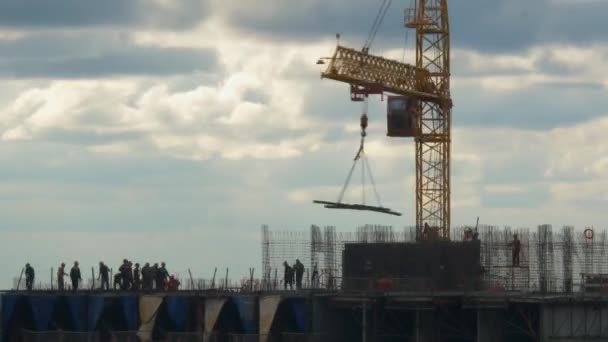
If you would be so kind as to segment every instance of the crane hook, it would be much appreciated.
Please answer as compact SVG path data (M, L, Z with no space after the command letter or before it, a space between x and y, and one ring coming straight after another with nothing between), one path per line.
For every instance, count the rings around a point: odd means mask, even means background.
M366 136L366 129L368 126L368 118L366 114L365 113L361 115L360 122L361 132L361 136L364 137Z

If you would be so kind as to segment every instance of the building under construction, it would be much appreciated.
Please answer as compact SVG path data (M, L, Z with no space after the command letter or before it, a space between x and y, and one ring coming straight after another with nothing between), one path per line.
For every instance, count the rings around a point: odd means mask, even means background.
M532 342L597 340L608 341L608 290L607 234L606 230L559 228L543 225L533 229L515 229L486 226L456 228L451 225L450 182L451 113L453 105L450 90L450 35L447 0L413 0L414 6L405 11L405 27L415 30L415 65L369 54L375 36L391 1L384 0L363 49L357 50L338 45L332 57L321 58L317 64L328 64L321 77L349 84L351 100L364 102L361 118L361 142L346 182L346 188L358 161L374 185L364 147L368 122L367 103L369 95L388 93L387 137L414 138L416 159L416 228L398 230L382 226L364 226L351 233L340 233L333 227L312 226L308 232L281 232L262 227L262 276L258 280L251 276L239 286L229 286L229 280L194 283L193 279L182 291L154 293L81 291L77 293L50 291L9 291L1 295L1 318L2 342L61 341L192 341L215 342L431 342L495 341ZM356 204L343 202L344 188L336 202L314 201L330 209L364 210L393 215L401 214L382 206L376 192L378 205ZM305 264L303 289L286 289L283 262L293 265L297 258Z
M572 341L608 339L608 290L607 232L589 229L581 232L570 227L556 229L543 225L533 230L480 226L477 239L464 241L466 228L452 230L452 241L415 241L415 230L405 229L398 231L386 226L364 226L351 233L338 233L334 227L313 227L306 233L270 231L269 227L262 227L263 276L259 279L251 279L237 287L230 287L228 278L203 287L192 283L177 292L150 293L81 291L77 293L50 291L10 291L2 294L2 341L205 341L238 342L345 341ZM292 263L299 258L305 265L303 288L299 290L284 290L283 262ZM517 233L521 241L520 265L514 268L510 242Z

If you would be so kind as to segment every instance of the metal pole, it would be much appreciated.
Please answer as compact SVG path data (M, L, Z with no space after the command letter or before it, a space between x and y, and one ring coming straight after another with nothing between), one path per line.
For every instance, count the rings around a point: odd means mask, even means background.
M362 342L367 342L367 304L366 300L363 300L362 307Z
M250 268L250 291L253 292L253 288L254 274L254 270L255 270L254 268Z
M214 289L215 287L215 282L217 270L217 267L215 267L213 276L212 281L211 288Z
M226 268L225 283L225 290L229 289L228 288L228 282L229 268Z
M275 268L275 275L274 286L274 290L276 290L278 286L278 270L279 269Z
M420 309L416 309L416 320L415 324L416 328L416 333L415 340L416 342L420 342L421 341L420 332L421 327L420 326Z
M191 283L192 290L195 290L195 287L192 274L190 269L188 269L190 279Z
M51 286L51 290L53 290L53 272L54 274L53 270L53 266L51 269L51 276L50 280L51 280L50 282Z
M21 272L17 285L16 290L19 290L20 286L20 285L22 278L25 268L22 268Z

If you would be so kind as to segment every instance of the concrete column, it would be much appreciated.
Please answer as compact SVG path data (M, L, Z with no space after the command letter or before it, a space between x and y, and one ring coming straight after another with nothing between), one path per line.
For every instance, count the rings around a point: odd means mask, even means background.
M365 300L362 303L362 342L367 342L367 304Z
M477 309L477 342L493 341L502 340L504 333L505 316L503 310L500 309L482 308Z
M420 310L420 309L416 311L415 342L433 342L438 341L438 327L435 323L435 313L431 310Z

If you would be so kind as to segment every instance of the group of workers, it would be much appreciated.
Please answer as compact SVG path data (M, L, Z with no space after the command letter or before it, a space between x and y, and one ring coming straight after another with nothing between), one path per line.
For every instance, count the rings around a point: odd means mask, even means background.
M177 290L180 284L176 277L168 273L165 262L161 262L160 266L156 262L152 267L148 262L140 269L140 263L134 263L126 259L124 259L122 264L114 276L113 283L113 290L119 289L125 291L129 290L134 291L142 290L149 291L153 290L162 291L166 290L171 291ZM98 280L101 280L101 289L109 290L109 268L102 262L100 262Z
M147 262L140 270L140 264L124 259L116 274L113 277L113 290L119 289L125 291L137 291L141 290L148 291L154 290L159 291L173 291L178 290L180 283L178 279L173 275L169 275L164 262L160 264L156 263L152 266ZM81 274L78 261L75 261L68 275L65 270L65 263L61 263L57 271L56 277L58 290L63 291L65 288L64 276L69 276L72 284L72 291L77 291L82 280ZM109 290L110 271L109 267L100 261L97 280L100 281L100 290ZM30 292L33 288L35 275L34 269L28 262L25 267L26 287Z
M139 263L133 264L130 260L124 259L113 279L113 289L137 291L141 290L174 291L179 288L180 283L175 276L169 275L164 262L156 263L152 266L147 262L141 269ZM294 279L297 290L301 290L305 267L297 258L295 263L292 267L284 260L284 290L288 287L293 291ZM77 291L82 279L78 261L75 261L69 273L65 273L65 263L61 263L57 273L57 283L59 291L65 289L64 276L69 276L72 284L72 291ZM516 233L509 245L512 251L512 267L520 267L520 259L521 243ZM101 281L101 290L109 290L110 268L100 261L97 280ZM26 285L27 290L32 291L36 272L28 262L25 267ZM466 229L464 237L464 241L478 241L478 232L470 229ZM314 281L319 276L315 266L311 279Z
M71 269L69 274L65 273L65 263L62 263L59 268L57 274L58 275L57 279L58 289L63 290L65 286L64 279L64 275L69 275L72 283L72 287L73 291L77 290L79 285L82 280L81 274L78 261L75 261ZM33 267L27 262L24 270L26 279L26 287L28 291L31 291L33 288L35 277L35 272Z
M296 259L296 263L292 266L289 265L287 261L284 261L284 289L287 290L287 285L293 291L294 277L297 291L302 289L302 282L305 269L304 265L300 261L299 259ZM313 279L315 276L313 273Z

